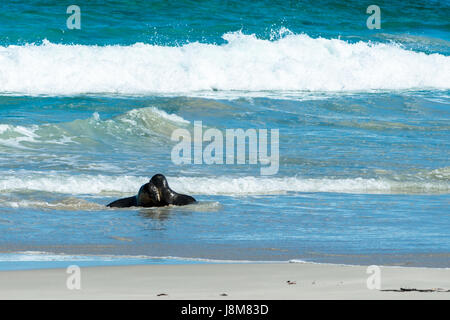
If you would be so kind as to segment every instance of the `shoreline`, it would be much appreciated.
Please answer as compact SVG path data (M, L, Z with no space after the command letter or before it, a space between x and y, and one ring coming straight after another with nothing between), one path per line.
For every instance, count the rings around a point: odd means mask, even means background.
M399 253L395 254L383 253L354 254L309 252L308 256L289 257L289 255L282 256L278 255L276 260L273 256L266 255L263 259L233 257L229 255L221 257L217 255L207 255L189 256L169 254L161 254L161 252L151 255L143 253L135 253L120 251L112 252L103 248L94 253L89 247L84 248L72 247L68 246L60 248L50 248L60 250L45 250L48 248L14 248L17 250L0 250L0 271L6 271L61 268L69 264L79 265L85 267L143 265L161 264L168 265L193 264L268 264L303 263L366 267L370 265L375 265L389 267L424 268L432 268L443 269L450 268L450 252L435 252Z
M79 271L80 289L68 290L67 281L75 274L67 273L67 268L8 271L0 271L0 299L191 299L195 300L224 299L238 300L243 299L367 299L450 299L450 269L385 266L379 267L380 289L368 289L367 280L374 275L373 271L368 273L368 267L309 263L265 263L219 264L140 265L81 267ZM414 290L434 290L434 292L420 292ZM399 292L403 289L412 291Z

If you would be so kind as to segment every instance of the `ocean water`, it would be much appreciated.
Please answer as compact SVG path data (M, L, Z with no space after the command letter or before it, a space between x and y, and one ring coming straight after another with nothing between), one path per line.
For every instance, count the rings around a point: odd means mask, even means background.
M355 1L111 1L90 1L73 2L81 9L81 29L67 29L67 5L59 1L9 1L0 3L0 269L59 267L69 264L90 265L149 263L180 263L305 261L334 263L450 267L450 3L446 1L378 1L374 3ZM177 142L170 139L175 129L193 130L195 121L201 121L204 129L279 129L279 171L273 175L261 175L261 164L180 164L173 163L171 153ZM193 195L199 203L183 207L110 209L104 206L110 201L133 194L156 173L164 173L174 191ZM368 29L366 8L373 3L381 7L381 29Z

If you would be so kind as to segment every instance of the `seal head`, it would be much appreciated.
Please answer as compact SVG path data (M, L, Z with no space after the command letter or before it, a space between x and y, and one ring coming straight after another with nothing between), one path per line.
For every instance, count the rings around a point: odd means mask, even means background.
M152 182L148 182L142 186L141 187L136 197L136 204L137 206L146 207L153 207L161 206L165 205L161 203L161 197L158 189Z
M150 181L159 191L161 198L161 202L165 203L165 205L175 205L179 206L191 204L197 201L192 197L187 195L179 194L172 190L169 186L167 180L165 176L161 174L157 174L152 177Z

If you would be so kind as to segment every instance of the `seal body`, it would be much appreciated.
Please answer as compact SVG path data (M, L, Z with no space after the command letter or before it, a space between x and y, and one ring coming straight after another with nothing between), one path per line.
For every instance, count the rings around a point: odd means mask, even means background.
M172 190L168 185L167 179L161 174L155 174L149 182L141 186L137 195L131 197L119 199L112 202L107 205L109 207L113 207L122 208L135 206L142 207L160 207L170 205L174 205L181 206L197 202L193 197L187 195L179 194Z

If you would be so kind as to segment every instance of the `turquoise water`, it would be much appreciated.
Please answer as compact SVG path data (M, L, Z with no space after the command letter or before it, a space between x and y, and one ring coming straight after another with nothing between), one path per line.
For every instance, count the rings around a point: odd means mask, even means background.
M381 29L368 30L366 9L371 3L358 2L304 1L147 1L77 2L81 10L81 30L69 30L66 26L66 6L57 1L11 1L0 5L0 248L0 268L13 269L84 264L181 263L224 261L282 261L297 260L339 263L450 266L450 162L450 4L446 1L380 1ZM261 176L261 164L175 164L171 158L173 130L183 129L193 133L194 121L202 121L204 129L279 129L279 170L275 175ZM193 195L200 203L188 207L108 209L104 205L117 198L133 195L154 173L165 173L173 190Z

